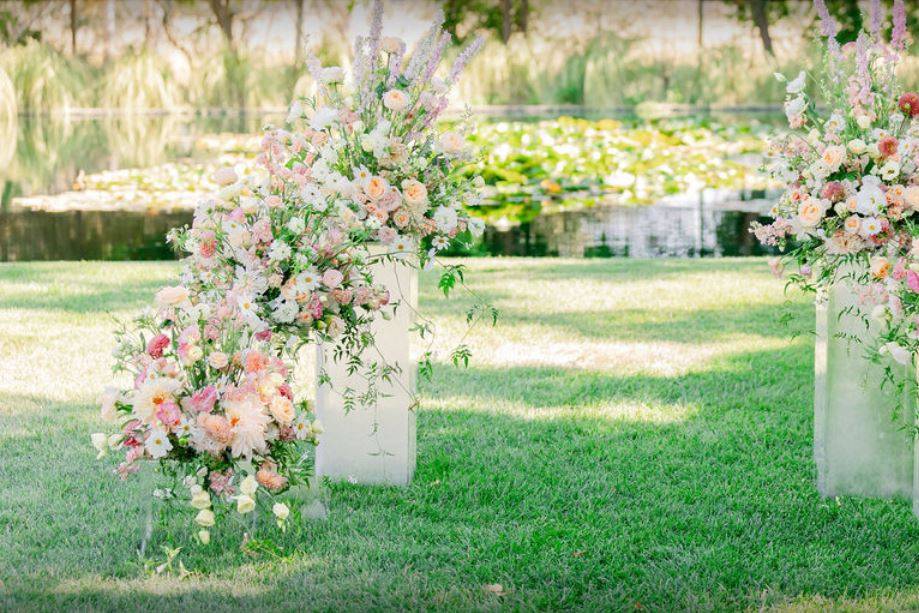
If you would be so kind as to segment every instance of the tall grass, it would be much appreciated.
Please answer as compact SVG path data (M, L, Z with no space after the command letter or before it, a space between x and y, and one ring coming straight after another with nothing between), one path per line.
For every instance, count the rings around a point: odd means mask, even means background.
M18 130L16 92L11 80L4 70L0 67L0 167L6 167L12 159L15 152Z
M18 110L25 113L58 112L67 112L76 107L92 103L90 85L93 70L82 62L69 59L49 46L31 39L27 44L5 49L0 56L0 66L9 76L15 88Z
M98 101L99 105L106 108L114 108L130 111L153 109L175 110L182 105L181 93L176 86L169 67L162 57L145 48L138 51L130 51L114 62L104 75Z

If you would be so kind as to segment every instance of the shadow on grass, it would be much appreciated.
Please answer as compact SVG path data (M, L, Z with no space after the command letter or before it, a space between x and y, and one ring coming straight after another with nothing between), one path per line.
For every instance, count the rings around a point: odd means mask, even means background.
M188 547L184 563L208 576L185 583L98 584L98 577L136 577L123 552L131 546L118 540L132 522L120 517L125 496L78 441L64 411L45 425L42 435L61 445L55 453L3 444L23 457L3 472L2 490L10 496L9 514L30 513L24 492L52 479L72 484L68 490L52 489L28 532L20 521L0 539L15 555L6 562L23 570L18 585L6 584L16 601L110 608L156 606L362 608L529 606L540 608L580 607L739 608L760 606L764 592L779 601L804 595L857 597L879 591L909 590L918 587L919 529L906 502L855 499L821 500L816 493L812 461L810 348L797 344L789 349L736 354L702 370L675 377L633 376L549 368L439 370L437 382L423 391L431 408L419 412L418 474L408 489L333 485L331 515L326 523L304 523L278 539L280 550L247 555L224 539L204 549ZM622 408L629 404L656 405L680 415L678 419L645 422ZM63 576L79 579L78 586L57 590L54 582ZM507 593L500 597L487 593L482 586L499 582ZM176 520L165 538L193 531ZM55 535L72 535L82 522L82 534L61 545ZM142 492L128 494L135 506Z

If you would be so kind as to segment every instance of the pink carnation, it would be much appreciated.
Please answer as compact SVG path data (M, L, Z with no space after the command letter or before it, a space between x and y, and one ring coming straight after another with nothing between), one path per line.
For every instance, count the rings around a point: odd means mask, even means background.
M156 411L156 416L163 424L169 428L173 428L177 426L181 419L181 412L175 402L167 401L160 404Z
M915 271L909 270L907 273L907 284L910 289L915 293L919 293L919 275Z
M334 289L342 282L344 277L342 273L335 269L328 269L322 276L322 282L327 288Z
M170 338L166 335L161 333L151 338L146 347L147 354L156 359L162 357L164 349L170 344Z

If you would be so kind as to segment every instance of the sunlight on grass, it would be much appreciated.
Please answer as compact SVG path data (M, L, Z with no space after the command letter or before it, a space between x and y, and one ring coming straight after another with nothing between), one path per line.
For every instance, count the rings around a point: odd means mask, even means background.
M0 609L238 608L449 609L669 609L828 608L906 608L917 603L919 529L905 501L818 498L811 455L813 344L807 332L813 325L813 309L802 295L784 296L762 260L639 261L468 259L470 287L502 310L497 327L478 326L466 340L475 352L468 370L446 364L449 349L462 337L471 297L461 292L448 301L438 294L433 275L422 276L421 309L437 325L435 378L421 384L422 407L418 414L418 471L409 488L333 485L329 521L293 525L272 551L244 552L218 533L207 549L193 545L187 525L193 508L181 508L157 532L145 561L136 557L152 476L121 482L110 473L115 460L96 461L88 435L101 426L94 400L110 379L113 315L126 316L149 304L157 287L175 280L176 263L65 263L0 265L0 487ZM179 558L195 574L147 576L145 567L163 562L160 546L184 547ZM783 311L792 317L788 329L775 323Z

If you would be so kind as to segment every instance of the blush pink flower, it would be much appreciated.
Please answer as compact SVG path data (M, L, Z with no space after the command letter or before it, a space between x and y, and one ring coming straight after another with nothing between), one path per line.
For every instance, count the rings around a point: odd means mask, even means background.
M328 269L322 276L322 284L331 289L335 289L342 282L344 277L342 273L335 269Z
M834 203L842 201L845 197L845 189L841 183L837 181L827 182L821 193L822 197Z
M915 271L909 270L907 273L907 284L910 289L915 293L919 293L919 275Z
M146 347L147 354L156 359L162 357L164 349L170 344L170 340L168 336L162 333L161 333L151 338Z
M916 117L919 113L919 94L912 92L908 92L901 95L898 102L898 107L902 112L910 117Z
M190 397L183 399L183 406L186 410L198 413L209 413L212 411L217 399L217 390L213 385L209 385L197 391Z
M169 428L173 428L179 425L181 418L181 411L174 401L167 401L161 403L157 409L155 415L163 424Z
M892 136L886 136L878 141L878 151L884 158L895 156L898 150L898 140Z

